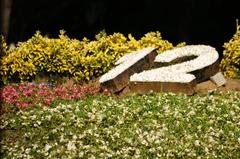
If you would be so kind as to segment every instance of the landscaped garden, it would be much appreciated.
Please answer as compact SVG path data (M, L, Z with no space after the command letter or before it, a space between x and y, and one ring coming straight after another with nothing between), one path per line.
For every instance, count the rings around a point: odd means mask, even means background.
M177 94L160 92L160 93L153 92L142 95L134 93L122 96L118 94L113 94L107 90L100 90L98 78L113 68L116 61L127 53L148 47L156 48L158 53L178 47L186 46L185 42L175 46L166 40L162 39L160 32L149 32L137 41L130 33L127 37L120 33L108 35L104 32L97 34L95 40L83 39L84 40L70 39L62 30L58 38L53 39L42 36L39 31L30 39L24 42L19 42L15 48L9 48L2 37L0 50L1 58L0 75L4 85L1 89L1 95L0 140L0 158L104 158L240 158L240 91L229 90L225 91L211 91L205 94L199 93L190 96L181 93ZM236 33L230 41L224 44L224 54L219 68L227 78L240 78L240 25Z
M170 93L151 94L139 96L139 95L132 96L121 99L100 95L83 100L53 103L50 108L40 104L27 109L4 113L1 117L1 152L4 158L198 158L239 158L240 152L240 127L239 123L240 119L240 92L226 92L224 93L214 93L206 95L197 95L189 97L185 95L178 95Z

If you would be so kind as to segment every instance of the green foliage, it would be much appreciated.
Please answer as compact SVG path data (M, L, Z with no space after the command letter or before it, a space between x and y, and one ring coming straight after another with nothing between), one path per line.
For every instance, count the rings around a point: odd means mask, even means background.
M0 35L0 59L7 54L8 47L6 42L4 36Z
M0 35L0 66L1 68L2 63L2 59L7 53L8 48L7 44L3 35ZM0 87L2 83L2 82L4 79L4 77L0 77ZM2 75L2 69L0 68L0 75Z
M223 53L223 58L221 62L220 67L226 77L236 78L240 78L240 24L239 26L237 22L237 28L236 32L230 40L229 42L225 43L224 44L224 49L225 49Z
M1 134L0 151L2 158L77 158L81 159L92 158L173 158L227 158L236 159L240 157L239 138L240 126L239 128L240 115L239 117L240 92L228 92L224 93L215 92L205 95L201 95L197 94L193 96L179 95L171 93L153 93L141 96L130 96L126 98L118 99L112 97L98 96L85 99L86 100L73 101L66 103L56 103L55 107L45 107L41 105L14 112L5 113L0 116L0 130Z
M24 42L19 42L16 48L12 49L8 49L6 54L2 60L2 64L0 68L0 73L5 84L6 82L13 81L30 81L35 79L40 76L50 76L55 75L69 77L73 78L78 81L84 81L96 78L103 74L112 68L118 59L125 54L145 47L155 47L160 52L173 48L173 45L167 41L162 39L160 32L151 32L146 34L140 40L136 40L130 33L127 37L120 33L115 33L111 35L107 35L105 31L103 31L96 35L96 40L91 41L86 38L80 41L75 39L71 39L66 35L64 31L60 31L59 37L54 39L52 38L43 37L39 31L31 38Z

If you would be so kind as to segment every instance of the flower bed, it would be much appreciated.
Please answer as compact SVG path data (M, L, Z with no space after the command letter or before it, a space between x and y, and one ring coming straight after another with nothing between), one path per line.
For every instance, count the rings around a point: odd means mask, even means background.
M41 103L44 105L51 106L54 101L59 100L73 100L80 99L86 97L86 95L96 95L100 92L99 88L89 87L87 86L73 85L66 87L60 85L53 88L52 88L46 83L34 84L36 83L22 83L20 84L10 84L5 86L0 92L1 95L0 98L3 102L7 104L16 106L19 108L26 108L30 106L34 106Z
M240 119L240 111L239 107L240 103L240 92L228 92L226 93L214 93L202 96L202 95L189 96L183 95L176 95L171 93L157 94L151 94L140 96L134 96L122 99L116 99L109 97L100 96L63 104L59 104L55 107L34 107L16 112L3 114L0 118L1 139L0 146L1 146L0 153L2 158L239 158L240 151L239 147L240 141L239 135L240 131L239 123Z

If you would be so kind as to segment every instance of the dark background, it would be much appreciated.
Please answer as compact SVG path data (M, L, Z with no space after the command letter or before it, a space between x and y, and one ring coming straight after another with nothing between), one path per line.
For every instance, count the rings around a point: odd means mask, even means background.
M216 47L219 52L222 52L222 45L229 40L236 31L236 19L240 19L240 8L236 1L226 0L138 0L52 0L13 0L8 41L13 42L24 41L31 37L37 30L50 37L56 37L60 29L64 29L71 38L83 39L81 38L86 37L93 39L95 34L104 29L110 34L114 32L120 32L126 35L131 32L134 37L138 38L150 31L161 31L163 38L175 44L184 41L188 44L204 44Z

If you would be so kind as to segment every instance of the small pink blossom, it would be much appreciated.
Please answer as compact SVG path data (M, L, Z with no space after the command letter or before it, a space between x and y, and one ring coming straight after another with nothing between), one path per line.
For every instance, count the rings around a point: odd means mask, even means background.
M17 102L16 105L18 108L26 108L30 106L30 104L29 103L21 102Z
M53 88L50 88L47 84L43 83L42 84L26 83L22 83L18 84L10 84L5 86L1 91L0 99L4 102L10 104L17 106L19 108L26 108L37 104L42 103L48 106L50 106L54 100L60 99L61 100L74 100L84 98L87 94L90 95L95 95L99 94L100 90L101 89L87 86L73 85L69 87L58 86ZM109 92L105 91L104 92L105 95L109 95Z

